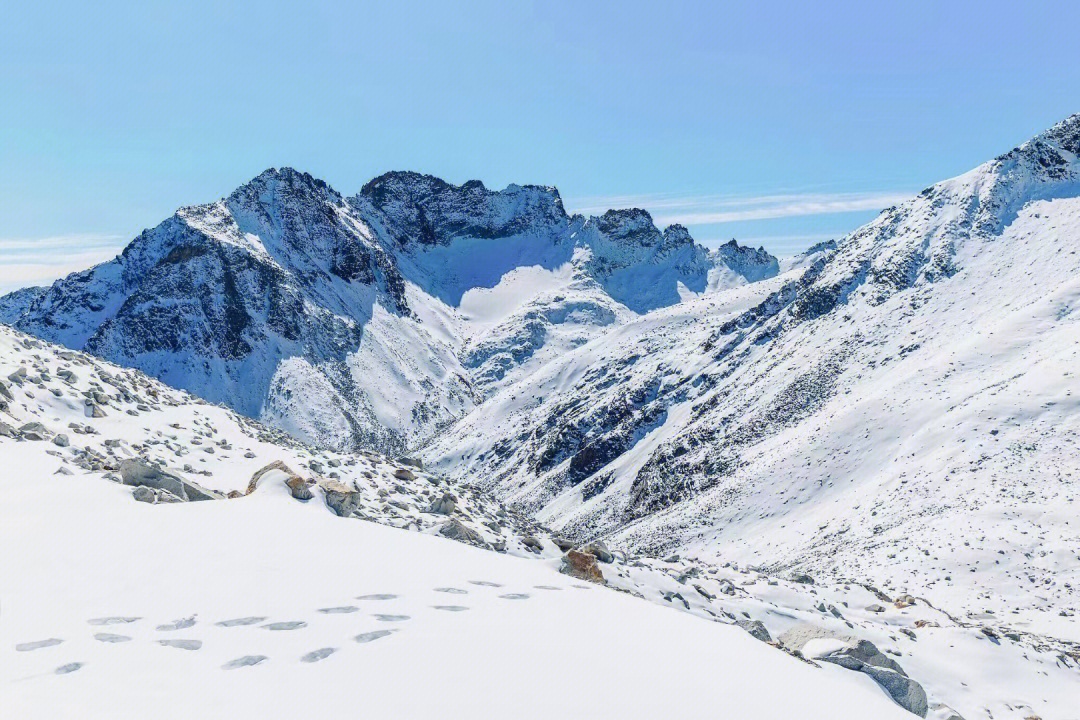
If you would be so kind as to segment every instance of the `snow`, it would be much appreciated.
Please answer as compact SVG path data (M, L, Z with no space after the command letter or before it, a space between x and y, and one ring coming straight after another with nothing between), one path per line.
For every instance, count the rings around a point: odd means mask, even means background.
M738 628L698 618L558 574L556 557L529 559L482 550L425 534L332 515L315 486L316 497L304 504L291 498L278 471L265 473L254 493L233 499L171 504L136 503L129 487L110 482L101 471L83 471L68 462L85 446L125 455L176 448L212 474L195 477L208 488L243 490L253 468L282 457L297 468L308 449L252 436L258 428L222 408L207 405L126 371L66 354L0 327L0 369L5 377L19 366L28 367L28 379L10 386L14 401L2 416L19 424L36 419L54 432L73 422L92 424L98 434L72 433L70 446L0 437L0 544L12 549L0 570L0 695L5 717L155 718L312 716L321 717L492 717L613 716L633 718L725 712L740 718L907 718L876 685L851 672L815 668L755 640ZM111 400L106 417L86 420L77 391L107 378L139 395L158 398L148 410L123 412L124 400ZM385 461L369 456L338 456L360 467L386 474ZM217 453L199 453L198 438L213 438ZM71 388L55 380L63 368L76 373ZM183 443L166 434L182 435L199 430Z

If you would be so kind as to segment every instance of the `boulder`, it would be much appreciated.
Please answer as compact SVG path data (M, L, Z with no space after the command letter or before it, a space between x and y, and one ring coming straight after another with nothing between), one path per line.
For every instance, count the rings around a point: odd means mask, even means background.
M295 473L281 460L277 460L268 464L254 473L249 483L245 494L252 494L257 488L259 483L266 474L272 471L280 471L286 475L285 484L294 498L303 501L307 501L313 497L307 481Z
M604 542L600 540L595 540L578 549L582 552L592 555L601 562L606 563L610 563L614 562L614 556L609 550Z
M737 621L736 625L743 629L756 639L768 643L773 641L769 632L762 622L757 620L742 619Z
M928 705L926 694L920 684L910 678L896 661L884 654L871 642L809 624L800 624L790 629L779 637L779 642L790 650L798 652L809 659L827 662L868 675L884 689L897 704L920 717L927 717Z
M157 496L155 491L151 488L147 486L138 486L133 490L132 494L135 500L141 502L154 504L157 500Z
M563 557L559 570L560 572L585 581L604 584L605 581L595 556L575 550L570 550Z
M552 539L553 543L564 553L574 548L575 544L571 541L561 536L553 536Z
M736 593L736 587L730 580L722 579L718 583L719 591L723 594L730 596L734 596Z
M401 480L411 481L417 478L416 474L407 468L403 467L395 470L394 473L394 477Z
M54 436L52 440L53 444L59 447L68 447L70 443L68 435L64 434L59 434Z
M457 498L451 493L445 493L432 503L426 511L430 513L445 515L452 515L457 506Z
M341 482L329 479L320 479L316 482L323 491L326 505L340 517L350 517L363 505L363 494Z
M14 400L14 396L13 396L7 383L0 379L0 398L1 398L10 402Z
M171 472L151 465L140 459L124 459L120 464L119 468L123 484L131 486L147 486L155 489L167 491L181 500L196 501L218 499L222 497L220 494L202 487Z
M0 421L0 437L4 437L15 438L18 436L18 432L12 426Z
M530 551L536 553L541 553L543 549L542 543L536 538L530 535L525 537L521 540L523 546Z
M438 533L443 537L477 547L483 548L487 548L488 544L484 541L481 535L476 531L466 526L457 519L453 518L439 528Z
M414 467L418 470L423 471L424 467L423 462L418 458L406 457L398 458L398 462L403 465Z
M52 435L40 422L31 422L25 424L19 428L19 434L24 439L32 441L43 441L48 439Z

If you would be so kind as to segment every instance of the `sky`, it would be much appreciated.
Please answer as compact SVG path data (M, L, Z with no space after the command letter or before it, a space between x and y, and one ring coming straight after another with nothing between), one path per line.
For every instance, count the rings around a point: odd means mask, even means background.
M409 2L124 3L104 1L6 3L0 24L0 290L43 282L109 257L144 228L156 225L180 206L215 200L269 167L289 165L321 177L347 196L386 170L417 170L457 183L476 178L497 189L511 182L555 185L570 211L600 212L609 207L645 206L661 226L679 221L703 244L714 246L733 237L783 255L844 234L929 184L962 173L1080 110L1080 65L1073 30L1080 22L1080 2L877 3L722 2Z

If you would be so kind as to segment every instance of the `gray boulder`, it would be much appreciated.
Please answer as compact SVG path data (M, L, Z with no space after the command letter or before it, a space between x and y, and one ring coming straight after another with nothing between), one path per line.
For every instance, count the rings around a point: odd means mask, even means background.
M866 674L875 680L898 705L921 717L926 717L928 710L927 696L920 684L909 677L897 662L884 654L871 642L809 624L800 624L779 636L779 642L790 650L801 652L809 641L821 638L841 640L845 647L811 658L819 661L832 663L848 669Z
M14 438L18 436L17 431L12 426L0 421L0 437L5 437Z
M742 619L737 621L735 624L760 641L768 643L772 641L770 633L761 621L755 620Z
M426 512L444 515L452 515L457 506L457 498L451 493L444 493L441 497L432 502Z
M609 550L604 542L600 540L596 540L591 542L580 548L580 552L586 553L592 555L601 562L606 563L612 563L614 560L614 556Z
M440 527L437 533L443 537L477 547L484 548L488 548L488 544L483 539L481 535L476 531L466 526L454 517Z
M48 439L52 435L40 422L31 422L25 424L19 428L19 433L22 438L33 441L43 441Z
M215 492L204 488L169 471L155 467L139 459L125 459L120 464L119 468L123 484L131 486L145 486L155 489L167 491L181 500L196 501L218 499L223 496Z

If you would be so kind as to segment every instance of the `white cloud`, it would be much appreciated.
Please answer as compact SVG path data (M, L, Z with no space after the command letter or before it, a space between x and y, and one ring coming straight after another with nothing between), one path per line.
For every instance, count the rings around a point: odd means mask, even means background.
M70 273L87 268L114 257L123 246L124 240L123 236L83 234L32 239L26 238L0 238L0 293L7 292L23 287L47 284Z
M912 193L890 191L855 193L787 193L753 196L719 195L679 196L671 195L633 195L585 198L567 201L567 206L582 214L597 214L614 207L642 207L652 213L657 224L662 226L677 223L685 225L718 224L805 216L839 214L853 212L879 210L911 198Z

